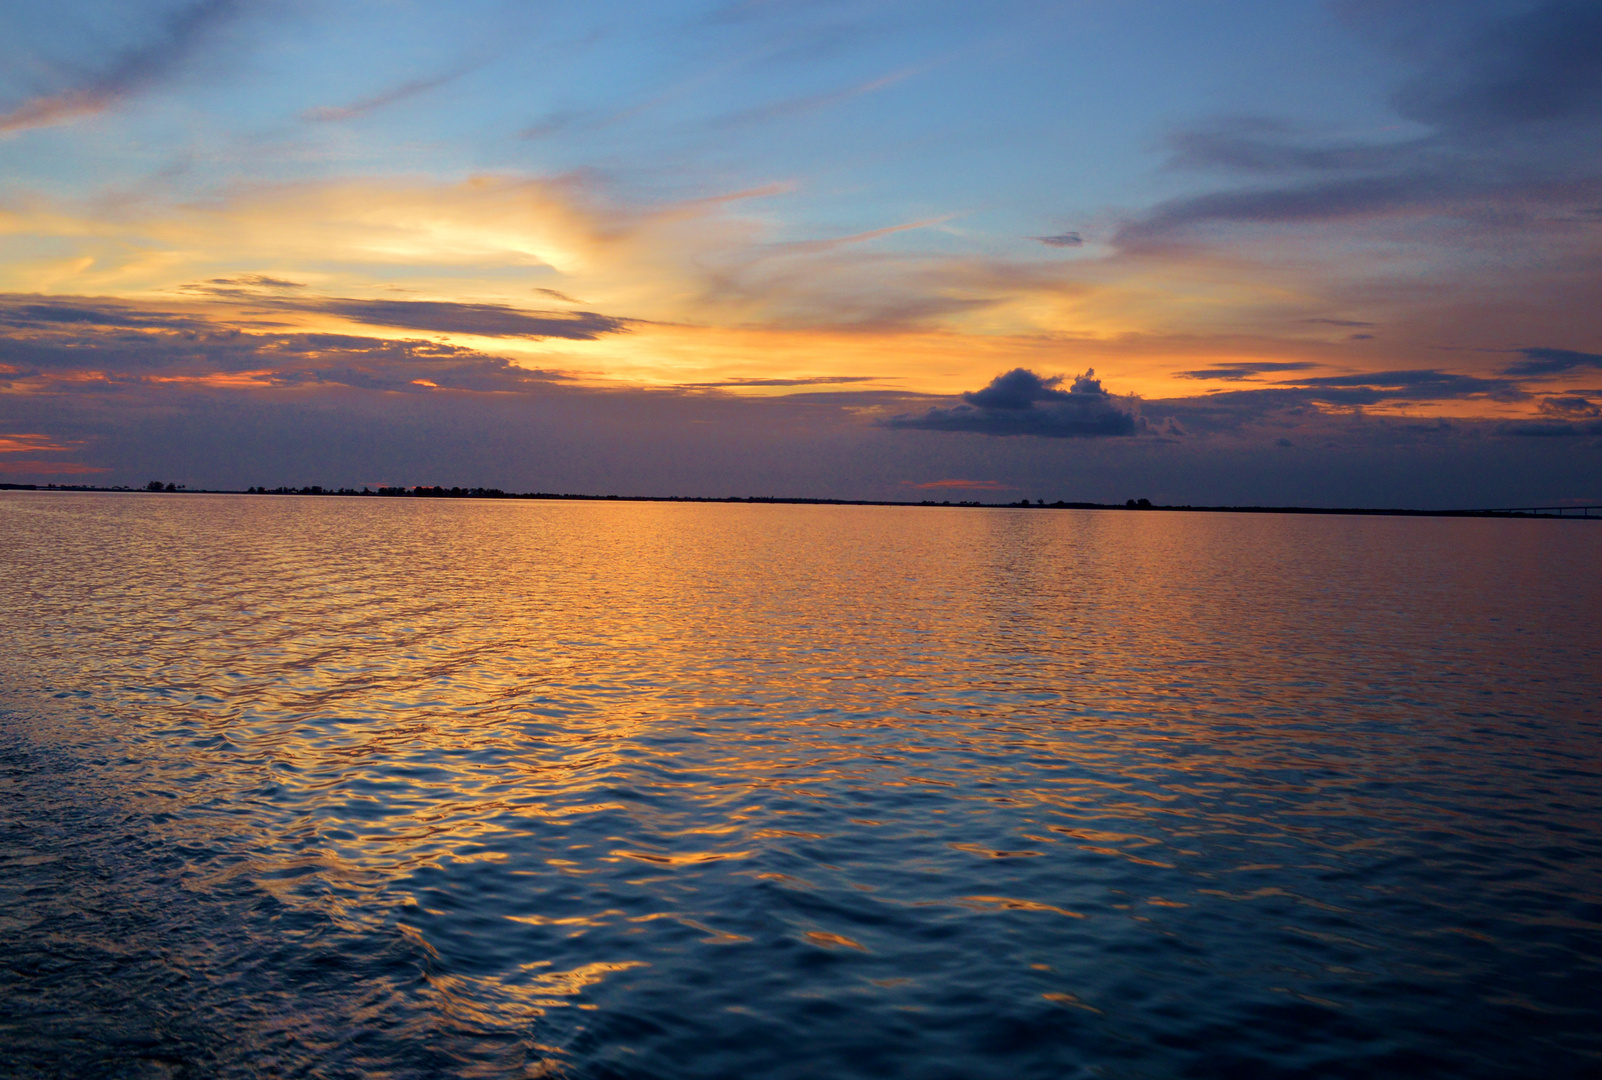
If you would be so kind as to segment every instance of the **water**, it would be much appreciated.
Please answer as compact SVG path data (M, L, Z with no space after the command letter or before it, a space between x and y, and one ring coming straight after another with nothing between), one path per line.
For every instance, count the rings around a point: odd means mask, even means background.
M484 502L6 493L0 509L0 1075L24 1077L972 1077L1591 1076L1602 1070L1602 765L1598 755L1602 528L1595 523L771 506Z

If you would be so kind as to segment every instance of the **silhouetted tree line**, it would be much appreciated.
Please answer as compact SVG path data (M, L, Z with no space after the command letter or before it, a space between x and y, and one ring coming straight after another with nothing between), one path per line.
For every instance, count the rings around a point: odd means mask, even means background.
M247 495L273 495L546 500L697 503L754 503L784 505L864 505L1051 509L1144 510L1199 512L1448 517L1563 517L1602 520L1602 504L1518 508L1439 510L1392 508L1257 506L1158 505L1145 498L1129 499L1124 504L1020 499L1016 502L946 501L924 500L918 503L878 500L759 496L700 497L696 496L630 496L540 492L510 493L498 488L441 486L336 488L314 486L249 487ZM186 485L152 480L141 489L76 485L0 483L0 490L51 490L101 492L183 492Z
M583 498L588 496L528 495L511 495L497 488L426 487L380 487L375 490L365 486L359 490L350 488L324 488L318 484L299 488L282 486L277 488L253 487L246 489L248 494L406 497L451 498Z
M509 493L500 488L424 486L389 486L353 488L324 488L320 484L300 487L284 486L273 488L254 486L247 489L247 494L436 498L554 500L748 503L794 505L908 505L886 501L764 496L692 497L681 496L649 497L536 492L528 493ZM987 504L980 501L947 501L924 500L916 505L972 507L995 506L1052 509L1119 509L1119 504L1035 500L1021 499L1015 503ZM1122 508L1133 509L1154 509L1149 499L1129 499ZM164 486L152 480L149 491L178 491L171 483Z

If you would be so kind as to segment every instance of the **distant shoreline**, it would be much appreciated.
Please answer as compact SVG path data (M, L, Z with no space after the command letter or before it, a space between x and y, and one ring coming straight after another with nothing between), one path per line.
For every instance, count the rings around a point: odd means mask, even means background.
M123 493L156 495L206 494L378 498L441 498L450 499L814 505L1053 510L1087 510L1425 517L1559 518L1569 520L1602 520L1602 505L1586 505L1432 510L1398 508L1150 504L1147 500L1129 500L1123 504L1074 501L1020 501L995 503L970 500L928 500L910 501L761 496L727 497L597 495L574 493L514 493L492 488L397 487L329 489L314 485L300 488L190 489L168 484L161 489L145 488L0 483L0 491Z

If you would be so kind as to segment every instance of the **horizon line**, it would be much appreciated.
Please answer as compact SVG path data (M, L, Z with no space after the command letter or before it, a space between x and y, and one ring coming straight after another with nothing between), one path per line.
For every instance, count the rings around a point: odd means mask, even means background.
M497 488L430 485L330 488L314 485L272 488L253 486L247 489L191 489L179 484L153 481L143 487L82 485L0 483L0 490L154 495L159 494L193 494L255 496L429 498L496 500L731 503L752 504L878 506L921 508L1144 511L1384 516L1553 518L1602 521L1602 504L1583 504L1434 510L1409 508L1234 505L1154 504L1146 499L1130 499L1121 504L1058 500L1051 502L1023 499L992 504L976 500L930 500L908 501L792 496L725 496L633 495L538 492L508 492Z

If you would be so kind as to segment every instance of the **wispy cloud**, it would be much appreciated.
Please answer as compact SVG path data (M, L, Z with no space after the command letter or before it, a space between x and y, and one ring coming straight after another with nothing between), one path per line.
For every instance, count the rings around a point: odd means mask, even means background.
M329 122L349 120L406 100L420 96L456 80L473 69L474 65L465 65L437 75L405 81L381 92L343 106L311 108L302 113L302 119L315 122Z
M1237 362L1239 363L1216 364L1206 368L1174 372L1176 377L1199 380L1220 380L1237 381L1251 378L1262 374L1310 369L1317 365L1307 362Z
M111 60L100 72L78 86L34 98L0 116L0 135L60 124L105 111L122 100L157 84L194 53L209 31L235 14L241 6L238 0L203 0L179 11L164 22L153 42L128 49Z
M876 376L815 376L794 378L739 378L708 382L686 383L678 384L683 388L689 389L716 388L807 386L820 385L840 385L880 381Z
M583 118L584 114L576 110L564 110L549 114L518 132L521 138L533 140L547 137L567 128Z
M1401 117L1428 131L1398 140L1363 142L1274 118L1238 117L1211 120L1170 136L1171 168L1232 173L1245 183L1224 190L1172 199L1136 217L1119 230L1116 243L1128 250L1150 250L1197 239L1198 233L1235 226L1293 226L1448 214L1486 232L1515 232L1534 215L1553 214L1579 218L1602 197L1602 176L1593 150L1602 133L1602 8L1589 0L1542 0L1510 10L1507 4L1461 3L1420 5L1348 1L1340 6L1353 22L1388 38L1414 71L1391 100Z
M936 481L919 483L910 481L903 481L904 485L919 489L957 489L981 491L1007 491L1018 490L1015 486L992 480L943 479Z
M32 433L0 434L0 453L72 451L78 444L64 444L47 435Z
M902 232L926 228L946 222L958 215L948 214L937 217L865 231L845 236L820 240L788 242L772 245L772 251L787 254L814 254L833 251L840 248L864 243Z
M932 69L945 61L938 61L906 67L897 71L844 89L789 99L730 113L714 121L714 126L724 128L764 123L822 111L894 86L908 79Z
M1510 380L1487 378L1429 369L1361 373L1294 380L1295 384L1316 395L1324 394L1323 400L1338 403L1364 404L1386 400L1438 401L1471 397L1484 397L1507 402L1523 400L1530 396Z
M593 340L601 335L627 332L626 320L593 312L526 311L499 304L333 298L277 301L275 307L334 314L362 324L405 329L495 337L560 338L571 340Z

